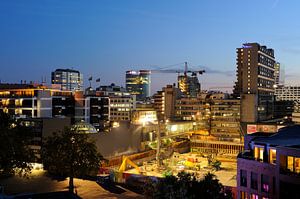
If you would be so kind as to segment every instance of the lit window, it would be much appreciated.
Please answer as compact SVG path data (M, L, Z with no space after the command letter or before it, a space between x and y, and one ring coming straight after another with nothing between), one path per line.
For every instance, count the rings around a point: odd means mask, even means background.
M269 161L271 164L275 164L276 162L276 149L270 149L269 152Z
M255 194L251 194L251 197L249 198L254 199L258 199L258 195Z
M264 148L262 147L257 147L257 145L254 149L254 155L255 159L260 160L258 161L263 161Z
M294 161L295 163L294 170L296 173L300 173L300 158L295 157Z
M287 169L288 169L293 172L294 170L294 157L290 156L288 156L287 159Z
M247 192L241 191L240 194L240 199L248 199L247 194Z

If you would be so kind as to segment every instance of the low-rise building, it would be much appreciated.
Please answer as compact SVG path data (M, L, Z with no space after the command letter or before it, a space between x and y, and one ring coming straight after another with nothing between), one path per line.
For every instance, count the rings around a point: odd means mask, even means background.
M276 134L257 133L245 136L245 151L239 154L237 162L237 184L238 198L244 199L253 198L270 198L274 199L279 198L300 198L300 144L300 126L298 125L282 128Z

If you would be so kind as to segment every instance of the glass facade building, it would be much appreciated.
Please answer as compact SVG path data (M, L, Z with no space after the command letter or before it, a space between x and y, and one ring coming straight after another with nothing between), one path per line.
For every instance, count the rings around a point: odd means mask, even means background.
M132 71L126 71L126 89L130 94L135 95L136 95L136 98L138 101L142 101L146 99L146 98L150 96L150 85L151 81L150 76L150 71L148 70L142 70L136 71L130 70Z
M70 90L68 91L82 90L83 88L83 76L79 71L70 69L56 69L53 73L52 71L51 78L52 84L56 85L60 85L62 91L63 90Z

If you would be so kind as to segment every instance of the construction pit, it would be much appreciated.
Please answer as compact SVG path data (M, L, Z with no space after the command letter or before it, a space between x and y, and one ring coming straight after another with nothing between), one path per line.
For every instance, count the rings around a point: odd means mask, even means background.
M183 171L188 173L192 173L199 179L209 172L214 174L224 186L236 187L236 171L237 167L236 162L223 160L218 160L218 158L214 158L214 160L210 160L208 157L204 157L200 155L192 153L183 153L185 154L174 153L171 157L163 160L161 166L158 167L157 161L153 160L148 162L143 162L143 166L137 166L133 161L128 168L126 165L127 170L123 169L122 173L131 174L140 174L146 176L164 177L167 175L176 175ZM217 159L221 164L218 166L212 166L212 164L209 164L209 161L217 161Z

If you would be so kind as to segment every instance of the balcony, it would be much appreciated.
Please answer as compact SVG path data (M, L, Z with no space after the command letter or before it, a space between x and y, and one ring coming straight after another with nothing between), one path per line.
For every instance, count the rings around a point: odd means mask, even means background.
M256 160L253 156L253 154L249 151L246 151L239 153L237 157L238 158L240 158L250 160Z
M295 177L300 178L300 173L298 173L294 172L287 168L281 167L280 168L280 174L287 175L291 177Z

